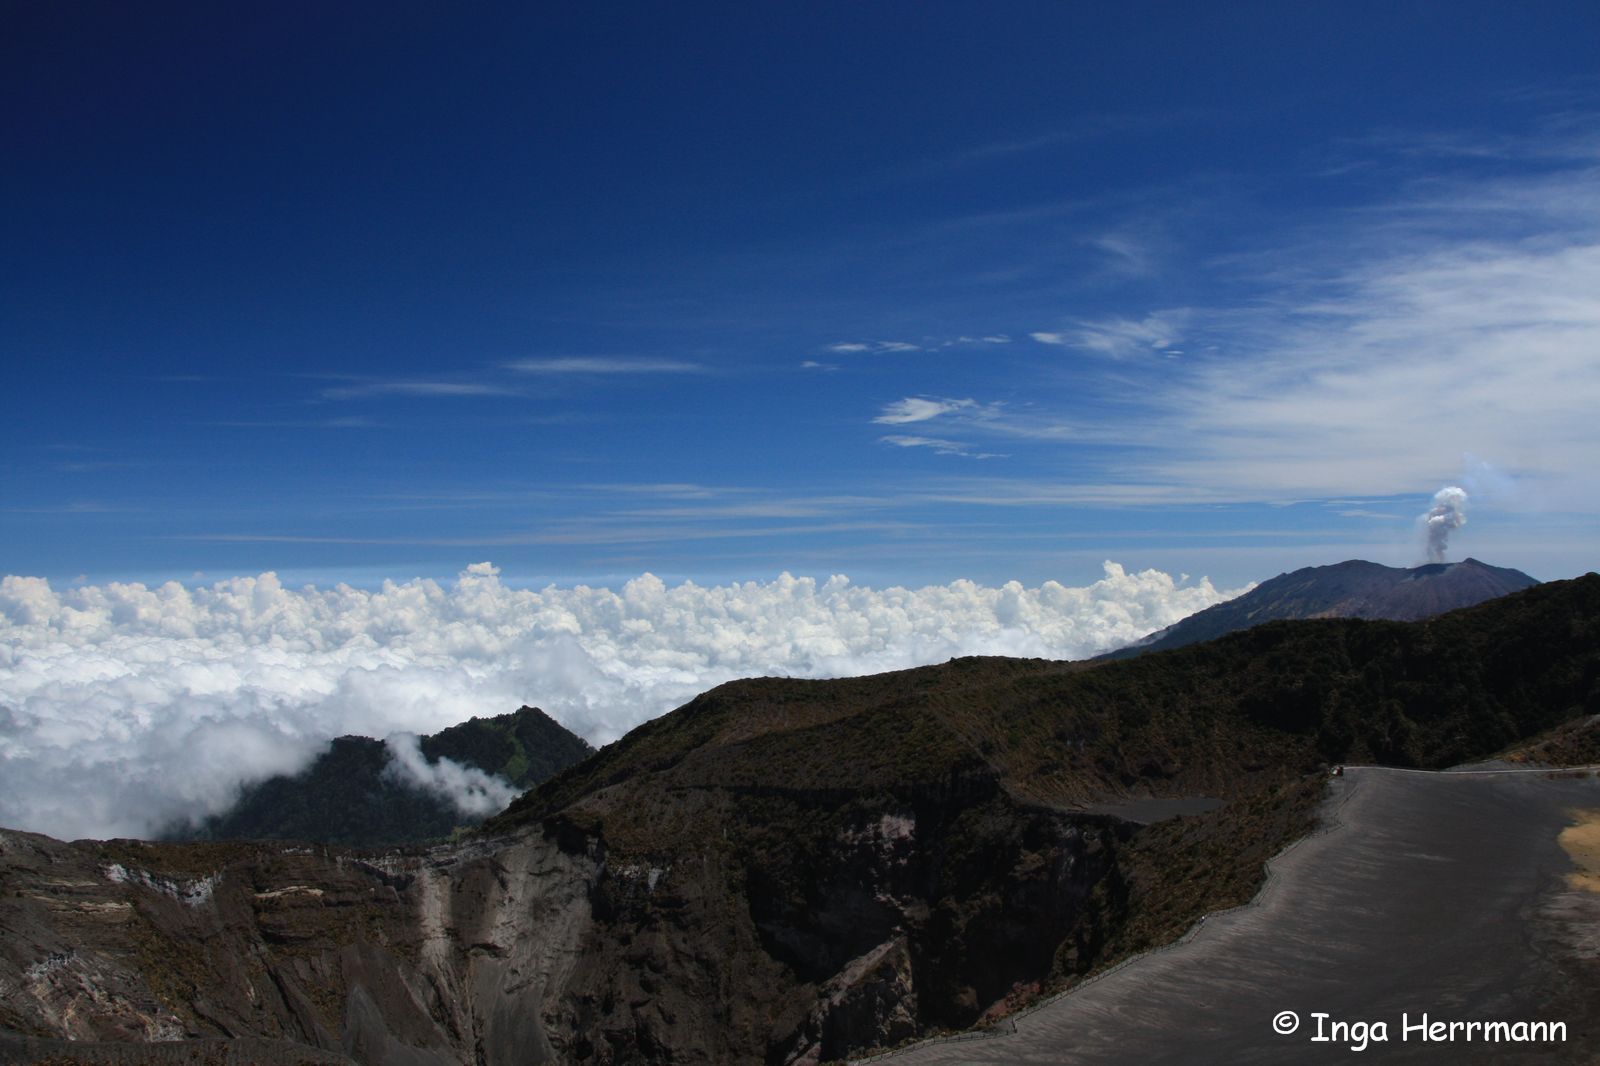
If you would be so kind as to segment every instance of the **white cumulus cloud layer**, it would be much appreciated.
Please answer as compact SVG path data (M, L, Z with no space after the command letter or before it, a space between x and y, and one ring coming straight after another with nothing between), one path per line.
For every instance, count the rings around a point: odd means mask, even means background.
M842 676L909 667L973 653L1078 658L1120 646L1234 594L1151 570L1132 574L1109 562L1102 579L1088 586L985 587L966 580L918 589L857 587L840 575L822 582L785 575L766 583L670 586L646 573L619 588L517 589L502 584L492 564L470 565L452 585L421 579L367 590L348 587L286 589L272 572L202 586L121 584L54 589L45 579L9 576L0 581L0 824L68 838L151 835L175 820L226 810L241 784L305 766L335 736L431 733L474 716L506 713L525 703L539 705L576 732L600 745L727 679L755 675ZM406 764L402 738L399 772L479 808L499 805L506 795L458 768Z

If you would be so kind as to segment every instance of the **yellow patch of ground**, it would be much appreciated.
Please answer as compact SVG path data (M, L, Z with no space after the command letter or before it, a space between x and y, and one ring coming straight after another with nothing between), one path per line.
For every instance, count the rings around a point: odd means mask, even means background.
M1577 869L1565 876L1570 888L1600 893L1600 809L1572 809L1567 812L1575 823L1559 833L1558 842L1569 855Z

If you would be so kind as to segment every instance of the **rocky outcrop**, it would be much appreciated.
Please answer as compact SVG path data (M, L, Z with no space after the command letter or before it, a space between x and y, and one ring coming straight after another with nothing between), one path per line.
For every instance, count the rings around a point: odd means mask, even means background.
M0 961L6 1029L35 1038L147 1042L216 1038L254 1038L311 1048L366 1063L434 1064L550 1062L559 1058L546 1037L545 1008L571 971L590 918L590 892L600 869L595 857L563 851L532 830L514 837L422 852L369 854L281 845L163 845L122 842L68 844L11 831L0 837L0 926L5 932Z
M713 797L719 828L673 858L612 850L596 890L594 926L568 990L570 1007L563 1027L573 1061L815 1063L897 1043L935 1030L968 1026L1022 981L1076 971L1077 959L1056 959L1057 946L1106 916L1084 903L1104 885L1119 843L1132 828L1109 819L1087 819L1019 806L997 791L883 806L845 802L827 794Z
M973 1021L1024 974L1050 971L1056 946L1084 917L1083 902L1104 879L1127 825L1020 808L995 791L983 795L959 794L886 810L830 809L831 795L789 796L820 831L792 839L790 861L767 862L755 825L722 797L729 833L666 859L607 850L604 837L553 824L457 846L369 853L281 844L64 843L15 831L0 835L1 989L9 1060L94 1052L116 1062L162 1061L177 1040L199 1053L235 1054L248 1045L264 1057L298 1047L314 1060L425 1066L627 1061L816 1063Z

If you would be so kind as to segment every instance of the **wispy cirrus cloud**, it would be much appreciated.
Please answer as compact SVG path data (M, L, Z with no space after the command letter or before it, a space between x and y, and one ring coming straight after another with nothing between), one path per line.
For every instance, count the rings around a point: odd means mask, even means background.
M936 347L941 349L955 347L1002 345L1011 343L1011 337L1007 334L986 334L981 336L965 335L960 335L937 342Z
M947 504L978 508L1037 509L1047 510L1088 506L1105 507L1158 507L1208 505L1228 502L1225 497L1201 486L1176 485L1161 481L1143 482L1126 478L1115 480L1091 480L1004 478L992 476L948 477L923 484L901 498L901 502Z
M836 354L897 353L911 352L923 350L923 346L909 342L893 340L874 340L872 341L844 341L827 345L824 350Z
M1496 463L1538 478L1589 484L1583 493L1563 492L1569 502L1595 508L1592 456L1600 453L1593 412L1600 407L1600 244L1591 240L1559 246L1448 241L1422 252L1410 249L1346 272L1338 292L1321 296L1313 307L1281 309L1264 344L1247 354L1252 372L1239 374L1237 360L1203 362L1155 397L1169 447L1158 468L1173 479L1204 479L1251 499L1270 492L1307 496L1418 491L1457 473L1467 452L1496 457Z
M80 515L122 513L138 509L89 500L80 500L53 506L33 507L6 507L2 509L5 513L26 514L59 514Z
M327 544L362 546L418 546L464 548L487 548L559 545L628 545L794 537L843 533L905 531L915 527L910 523L890 521L844 521L756 526L725 523L694 525L681 522L649 527L626 522L611 524L602 520L588 519L560 524L550 528L467 534L456 536L398 535L349 536L336 534L247 532L211 533L174 536L172 540L216 543Z
M1000 401L983 403L971 398L956 399L921 396L904 398L885 405L873 420L873 424L902 425L921 423L939 419L950 425L958 425L963 431L981 436L1009 438L1017 440L1058 441L1089 438L1089 433L1049 413L1036 409L1030 404L1017 408Z
M1089 238L1086 244L1104 254L1112 272L1125 277L1148 277L1158 272L1159 264L1157 255L1150 241L1125 232L1110 232Z
M885 405L879 415L873 419L873 423L895 425L923 422L958 411L976 409L979 405L975 399L939 399L927 397L907 397Z
M874 424L935 430L876 438L880 444L968 455L1000 438L1061 445L1052 457L1082 489L1081 502L1252 503L1426 494L1461 473L1464 453L1485 456L1527 487L1517 506L1600 514L1600 431L1593 417L1600 397L1600 123L1567 121L1556 139L1417 138L1371 149L1390 153L1399 193L1257 236L1249 247L1205 260L1217 294L1211 302L1089 317L1023 333L1039 344L1089 355L1052 381L1042 375L1027 403L996 404L935 395L910 395L881 407ZM1139 252L1114 240L1096 246L1110 256Z
M580 486L586 490L598 492L617 493L675 499L708 499L717 495L747 493L753 490L738 487L714 486L685 482L657 482L631 483L599 483Z
M1073 348L1120 360L1169 350L1182 341L1186 327L1193 315L1192 309L1180 308L1155 311L1139 319L1115 317L1077 322L1072 328L1060 331L1037 331L1030 334L1031 338L1041 344Z
M884 406L872 423L893 426L921 424L939 420L944 435L892 434L879 437L879 442L902 448L925 448L940 454L982 459L1009 458L1008 453L991 450L973 441L1003 439L1012 441L1057 442L1086 439L1089 434L1057 417L1034 409L1029 405L1014 409L1003 402L982 403L970 398L905 397ZM954 430L971 439L963 440L950 435Z
M611 516L625 518L679 519L771 519L808 518L873 508L881 502L871 497L853 496L763 499L740 502L641 507L607 512Z
M1542 103L1555 106L1537 121L1538 133L1534 136L1511 130L1494 131L1449 129L1418 130L1395 127L1377 129L1360 136L1337 139L1328 148L1332 172L1380 167L1429 166L1439 162L1484 162L1520 165L1535 161L1565 165L1592 164L1600 160L1600 121L1593 109L1598 98L1593 93L1557 94L1562 100L1548 99Z
M1146 482L1203 487L1208 493L1240 502L1425 493L1460 474L1466 453L1484 456L1537 490L1524 495L1551 510L1600 513L1600 481L1593 462L1600 440L1593 412L1600 408L1600 169L1587 164L1561 166L1532 149L1541 166L1525 173L1420 178L1389 202L1345 213L1226 266L1262 279L1254 295L1232 306L1187 309L1176 321L1167 312L1097 324L1092 336L1051 336L1047 344L1099 339L1108 355L1180 342L1183 328L1202 331L1205 344L1196 358L1168 362L1137 379L1137 419L1123 433L1141 452L1123 459L1123 470Z
M362 381L323 389L320 393L321 398L330 400L380 396L463 398L520 395L519 390L502 383L478 381L398 380L385 381Z
M1068 149L1090 140L1111 136L1148 132L1179 125L1201 122L1212 125L1229 117L1210 110L1186 107L1149 113L1129 112L1096 114L1054 129L1042 130L1034 135L991 141L969 147L941 161L942 166L951 168L998 161L1008 161L1017 156Z
M941 337L925 337L918 343L895 340L841 341L825 346L824 350L835 355L850 355L941 351L947 349L961 347L978 347L1009 344L1012 339L1007 333L986 333L979 335L965 334Z
M660 374L696 374L708 372L709 367L701 363L672 359L583 356L536 359L532 358L517 360L504 364L506 369L523 374L546 375L637 375Z
M368 417L362 416L350 416L324 419L292 420L283 419L273 420L239 420L211 421L203 424L223 428L261 429L359 429L382 428L382 424Z
M527 386L515 379L522 376L599 377L615 378L662 374L703 374L711 369L703 363L672 359L592 356L517 359L461 377L382 379L349 375L317 375L334 378L338 383L321 388L317 397L322 400L344 400L374 397L463 398L527 396Z
M901 435L895 434L879 437L880 442L903 448L928 448L941 455L951 455L979 459L1001 458L1002 456L992 453L976 452L967 444L953 440L915 435Z

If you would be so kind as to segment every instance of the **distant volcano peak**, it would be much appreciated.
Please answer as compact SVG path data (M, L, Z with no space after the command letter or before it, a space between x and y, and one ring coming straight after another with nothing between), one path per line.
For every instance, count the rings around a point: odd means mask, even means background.
M1110 654L1113 658L1193 644L1270 621L1331 617L1415 621L1476 604L1536 585L1540 582L1519 570L1492 566L1470 557L1458 563L1428 563L1409 568L1395 568L1361 559L1280 574L1239 597L1197 613L1128 648Z

